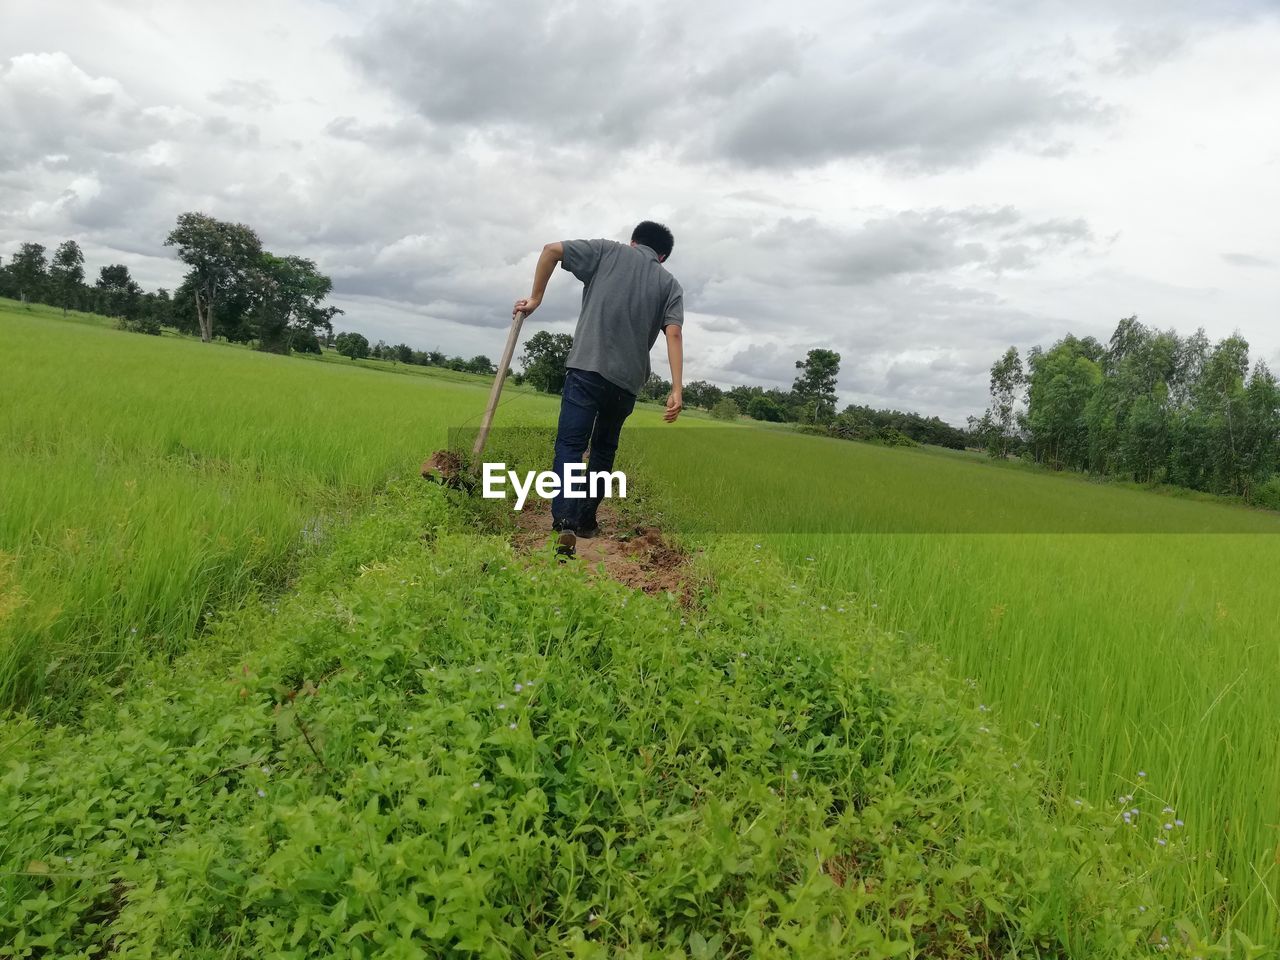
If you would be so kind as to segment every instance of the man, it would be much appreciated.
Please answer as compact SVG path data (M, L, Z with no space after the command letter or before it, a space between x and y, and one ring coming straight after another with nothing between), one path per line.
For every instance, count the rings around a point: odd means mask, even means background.
M584 283L582 305L567 366L554 453L554 471L563 478L565 463L580 463L589 444L588 474L612 470L622 425L634 408L636 396L650 375L649 354L660 331L665 333L673 386L667 401L663 420L674 423L682 409L682 349L683 293L680 284L661 265L669 258L674 242L671 232L661 224L646 220L635 227L629 245L602 239L557 242L545 244L535 270L532 293L514 304L513 312L532 313L539 306L557 262ZM570 499L559 493L552 502L553 528L559 532L557 551L566 557L575 554L577 538L596 536L598 498Z

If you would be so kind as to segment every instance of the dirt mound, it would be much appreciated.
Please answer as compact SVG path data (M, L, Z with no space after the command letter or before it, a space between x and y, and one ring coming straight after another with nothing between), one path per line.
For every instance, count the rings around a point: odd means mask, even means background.
M577 557L568 562L581 564L592 572L602 571L605 575L626 586L651 594L673 593L686 606L693 605L697 596L688 554L666 540L658 528L629 525L607 506L601 505L598 516L601 532L597 537L577 540ZM544 501L530 506L516 515L514 543L523 553L545 549L552 539L550 506Z
M448 450L437 450L421 465L421 475L426 479L454 488L472 489L475 484L474 479L466 473L462 458L458 453Z

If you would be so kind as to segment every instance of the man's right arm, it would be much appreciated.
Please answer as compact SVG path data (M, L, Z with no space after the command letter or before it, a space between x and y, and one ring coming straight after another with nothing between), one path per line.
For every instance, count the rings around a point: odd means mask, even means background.
M536 310L543 298L548 282L557 264L561 262L564 256L563 244L559 241L545 244L536 266L531 294L527 297L516 301L513 308L513 315L522 312L527 316Z
M665 422L675 422L683 408L683 352L682 329L684 319L683 290L676 282L669 295L662 323L662 328L666 339L669 364L672 376L672 390L668 397L664 417Z
M667 399L664 420L668 422L675 422L683 408L682 389L683 348L682 343L682 325L673 323L666 326L664 331L667 344L668 359L672 377L672 390Z

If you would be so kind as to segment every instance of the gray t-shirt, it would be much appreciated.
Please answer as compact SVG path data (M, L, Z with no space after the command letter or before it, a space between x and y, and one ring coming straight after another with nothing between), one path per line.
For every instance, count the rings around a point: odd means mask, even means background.
M683 325L683 292L681 286L659 262L657 253L645 245L630 246L609 239L563 241L563 267L584 283L581 312L574 336L574 343L566 363L567 367L593 371L632 394L638 393L650 374L649 355L660 331L670 324Z

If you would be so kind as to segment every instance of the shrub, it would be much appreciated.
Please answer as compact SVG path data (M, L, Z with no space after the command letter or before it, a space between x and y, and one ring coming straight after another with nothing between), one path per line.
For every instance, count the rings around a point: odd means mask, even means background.
M741 412L736 402L727 397L722 399L713 406L710 411L713 418L720 420L729 421L735 420L739 417Z
M832 436L848 440L865 440L872 439L875 435L875 428L867 421L848 413L842 413L834 418L828 426L828 431Z
M117 327L125 331L157 336L161 334L161 326L159 320L153 317L148 316L144 317L122 317L117 322Z
M749 401L747 409L747 415L756 420L768 422L782 422L786 419L784 410L776 401L764 396L755 396Z
M1268 509L1280 511L1280 473L1255 487L1249 499L1252 504Z

